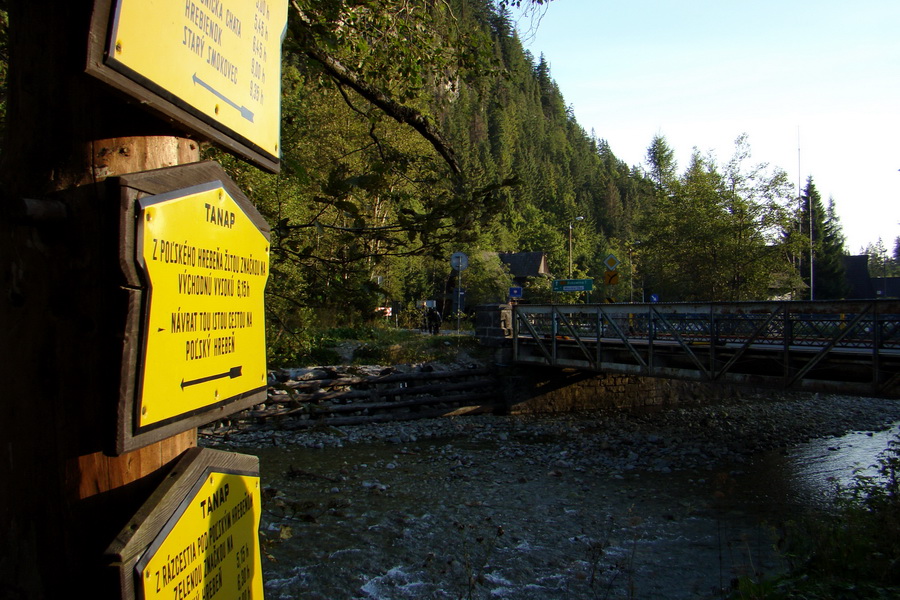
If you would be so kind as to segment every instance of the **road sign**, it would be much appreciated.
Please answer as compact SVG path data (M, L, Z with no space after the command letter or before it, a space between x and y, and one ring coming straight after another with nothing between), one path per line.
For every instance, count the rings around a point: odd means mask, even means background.
M604 283L607 285L617 285L619 282L619 272L614 270L609 270L604 273Z
M88 72L200 135L217 142L268 170L277 172L279 167L280 139L281 44L287 23L288 0L261 0L253 2L224 2L220 0L114 0L111 20L109 12L95 8ZM98 6L109 6L110 0L95 0Z
M615 270L618 265L621 264L620 262L614 254L610 254L604 259L603 263L607 268L609 270Z
M523 288L518 286L514 286L509 288L508 296L511 298L522 298L523 294Z
M466 254L462 252L456 252L451 255L451 266L454 270L461 271L467 269L468 265L468 258Z
M570 292L593 291L593 279L564 279L562 280L554 280L552 283L552 292Z
M117 452L130 450L265 401L267 382L264 312L264 293L269 271L268 226L246 197L215 163L199 163L121 177L125 245L121 259L130 301L122 372L123 382Z
M263 582L258 531L261 513L261 496L258 461L256 457L206 449L195 448L186 452L172 472L174 477L168 478L116 539L107 551L118 568L123 598L215 598L220 591L225 598L263 599Z

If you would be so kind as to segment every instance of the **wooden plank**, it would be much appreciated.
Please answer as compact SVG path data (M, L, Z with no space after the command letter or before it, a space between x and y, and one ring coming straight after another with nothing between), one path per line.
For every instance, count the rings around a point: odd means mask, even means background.
M396 387L376 389L323 392L308 394L297 394L281 398L269 396L266 403L287 403L301 402L308 403L319 403L325 401L340 401L371 398L429 394L437 392L457 391L482 387L493 387L497 382L492 379L481 379L465 382L436 384L425 386L418 386Z
M475 410L475 404L470 404L465 407L456 407L448 409L435 409L412 412L394 413L347 417L340 417L291 421L289 428L303 429L318 427L354 425L369 423L393 422L433 418L463 414L472 414ZM501 403L489 402L497 397L494 393L461 397L461 401L472 403L485 402L477 405L480 412L492 412L505 406Z
M342 377L331 379L321 379L295 382L285 385L291 389L299 389L306 385L316 385L320 387L348 386L368 384L379 384L450 379L462 377L474 377L492 374L492 368L483 368L448 371L417 372L409 373L394 373L382 376L354 377Z
M395 410L399 408L445 403L452 404L468 401L472 398L484 398L485 392L475 394L459 394L451 396L431 396L406 400L390 402L357 403L323 406L316 406L312 408L312 414L334 414L367 410ZM493 392L486 395L494 396Z

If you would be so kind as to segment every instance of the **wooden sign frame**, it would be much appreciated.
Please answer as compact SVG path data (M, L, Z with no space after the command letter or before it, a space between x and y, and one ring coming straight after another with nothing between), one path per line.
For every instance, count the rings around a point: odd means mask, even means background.
M110 58L110 38L115 10L118 0L94 0L88 43L88 50L85 70L87 74L101 81L136 101L140 106L179 128L204 140L209 141L271 173L279 173L281 166L280 157L267 151L251 140L212 118L180 98L174 93L161 87L140 74L120 65ZM280 123L280 96L275 107L270 109L278 112L277 119ZM279 73L269 73L280 82L280 52L278 52ZM274 36L282 33L273 31Z
M184 452L168 475L121 531L106 550L106 562L118 572L122 600L135 600L142 597L140 593L139 567L171 531L196 495L197 491L211 474L223 474L247 477L259 478L259 458L254 456L201 448L192 448ZM255 561L256 576L261 577L261 569L258 536L256 528L256 551L248 558ZM257 505L251 508L257 516L261 513L261 506ZM226 558L233 560L233 555Z
M148 325L147 317L151 301L151 290L145 273L138 262L138 235L140 210L139 201L145 198L193 188L200 184L218 182L252 222L266 240L270 241L270 227L250 201L217 163L210 161L171 167L127 175L107 180L118 186L120 206L119 235L119 264L128 298L127 315L124 326L117 420L114 453L122 454L168 438L179 433L195 428L264 402L267 394L267 382L250 388L246 392L146 427L139 428L141 380ZM264 328L264 316L259 314L257 325Z

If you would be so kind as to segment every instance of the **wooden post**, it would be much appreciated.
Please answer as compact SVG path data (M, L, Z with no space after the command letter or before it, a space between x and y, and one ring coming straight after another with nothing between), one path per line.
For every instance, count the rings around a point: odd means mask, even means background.
M119 199L107 197L101 182L107 177L199 160L199 145L83 74L93 0L14 0L9 2L10 52L8 128L0 161L0 350L0 597L58 598L81 594L94 598L116 597L115 576L108 577L101 561L104 549L166 474L168 466L186 449L196 445L196 431L190 431L122 456L107 456L114 430L121 342L122 297L114 284L117 261L115 230Z

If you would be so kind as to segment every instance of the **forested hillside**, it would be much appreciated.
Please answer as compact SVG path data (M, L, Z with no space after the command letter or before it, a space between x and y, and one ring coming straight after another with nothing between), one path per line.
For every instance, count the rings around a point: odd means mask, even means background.
M508 5L541 6L542 0L417 0L401 3L385 0L292 0L283 56L281 174L270 175L210 146L205 154L221 163L271 223L273 231L267 317L273 356L289 356L303 348L310 325L358 324L374 318L376 306L411 306L424 299L448 300L455 281L448 259L454 251L466 252L472 264L463 277L467 305L503 300L511 280L496 252L544 251L554 278L572 277L594 278L598 289L593 298L638 302L654 294L664 301L761 300L780 296L805 297L811 231L816 255L817 299L842 296L840 265L843 241L834 211L825 209L811 179L800 199L783 171L752 162L749 139L737 138L733 156L724 163L695 151L689 165L677 165L663 135L648 141L644 165L626 165L598 132L586 132L576 121L545 59L523 50ZM621 260L618 285L603 287L604 258L612 252ZM524 301L549 301L550 281L537 279L526 287ZM3 17L1 54L5 55L6 13Z
M595 278L601 295L616 301L642 300L652 293L664 300L759 300L787 294L804 297L804 250L809 248L808 214L784 172L751 162L749 140L736 139L734 155L725 164L696 152L682 171L663 136L648 141L647 164L630 166L618 159L599 131L588 133L576 122L544 59L524 51L505 3L482 0L399 3L373 0L361 2L294 2L284 51L282 152L284 168L280 175L267 175L221 153L210 151L231 173L273 225L272 270L267 304L274 352L291 352L308 323L355 323L371 318L376 307L394 304L410 307L423 299L446 299L454 282L448 258L455 250L469 254L472 266L465 274L467 305L502 300L511 280L493 252L544 251L554 277L568 277L570 227L572 244L572 276ZM603 289L604 258L612 252L621 260L619 285ZM549 300L549 281L537 281L524 292L526 301ZM834 214L821 211L819 229Z

